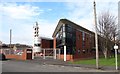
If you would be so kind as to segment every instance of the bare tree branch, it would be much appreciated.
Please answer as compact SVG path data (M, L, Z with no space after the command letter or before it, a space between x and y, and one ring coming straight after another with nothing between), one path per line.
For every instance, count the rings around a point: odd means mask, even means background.
M103 12L105 13L101 13L98 18L98 34L103 38L100 39L100 43L99 43L101 47L101 49L105 52L103 53L107 53L104 55L107 55L108 50L112 49L110 47L110 41L112 41L116 39L114 38L118 35L117 31L116 22L116 17L112 15L108 12Z

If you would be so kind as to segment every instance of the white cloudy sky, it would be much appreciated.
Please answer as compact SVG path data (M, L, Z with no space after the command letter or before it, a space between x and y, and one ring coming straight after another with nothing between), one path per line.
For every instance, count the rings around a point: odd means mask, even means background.
M25 1L20 1L18 0L17 2L13 0L14 1L6 1L2 0L0 4L0 41L2 41L4 43L9 43L9 33L10 27L12 30L12 43L19 43L32 45L33 39L33 26L37 20L40 28L40 36L43 36L52 38L52 35L59 20L59 19L66 18L92 31L94 31L93 20L94 19L93 12L93 0L80 1L74 0L68 1L68 0L57 2L55 1L57 0L52 0L52 2L44 2L41 0L38 2L31 0L31 2ZM108 11L112 14L116 16L118 15L118 1L120 0L105 0L107 1L96 0L97 7L96 5L97 11L97 15L98 15L102 12Z

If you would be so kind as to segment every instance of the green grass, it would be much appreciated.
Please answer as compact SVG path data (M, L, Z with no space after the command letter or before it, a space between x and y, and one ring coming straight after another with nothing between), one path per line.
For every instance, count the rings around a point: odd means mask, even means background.
M114 57L105 59L106 58L101 57L103 58L99 58L99 65L104 66L115 66L115 58ZM69 63L76 64L80 64L91 65L95 65L96 63L96 59L91 59L89 60L80 60L72 62ZM120 55L118 55L118 64L120 67Z

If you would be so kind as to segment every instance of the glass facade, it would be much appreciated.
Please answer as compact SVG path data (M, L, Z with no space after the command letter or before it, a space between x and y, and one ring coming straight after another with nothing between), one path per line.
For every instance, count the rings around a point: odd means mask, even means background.
M73 29L70 25L64 24L63 24L59 30L56 36L57 42L57 47L61 49L61 54L65 53L63 51L63 46L66 45L67 49L67 54L74 54L75 50L74 52L76 44L76 33L75 29Z
M64 54L64 45L66 45L66 53L68 54L72 54L72 55L80 53L78 54L81 54L81 52L84 52L90 49L94 46L92 42L94 40L90 40L93 38L92 35L82 30L78 29L77 29L69 24L63 24L60 28L56 35L57 44L57 48L60 48L61 50L61 54Z
M68 24L67 26L66 24L66 42L67 50L68 54L74 54L76 50L76 31L73 27Z

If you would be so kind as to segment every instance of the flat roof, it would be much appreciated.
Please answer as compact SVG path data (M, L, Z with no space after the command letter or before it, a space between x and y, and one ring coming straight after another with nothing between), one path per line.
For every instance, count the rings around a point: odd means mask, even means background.
M54 40L52 38L44 37L40 37L40 39L52 40Z

